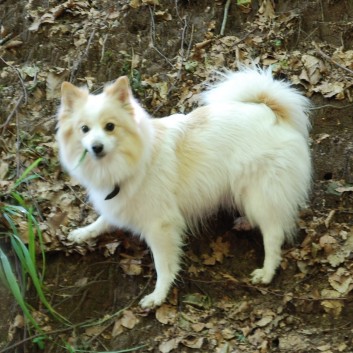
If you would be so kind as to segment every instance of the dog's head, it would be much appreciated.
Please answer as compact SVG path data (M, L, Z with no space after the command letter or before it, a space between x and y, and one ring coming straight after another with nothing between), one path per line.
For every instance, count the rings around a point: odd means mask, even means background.
M68 82L62 83L62 98L58 116L58 130L57 135L62 163L70 171L81 169L82 173L93 172L97 168L109 169L113 163L116 171L118 165L120 170L126 169L136 164L141 156L143 141L140 125L144 113L132 96L128 78L124 76L119 78L111 85L106 87L101 94L95 95L89 94L87 89L79 88Z

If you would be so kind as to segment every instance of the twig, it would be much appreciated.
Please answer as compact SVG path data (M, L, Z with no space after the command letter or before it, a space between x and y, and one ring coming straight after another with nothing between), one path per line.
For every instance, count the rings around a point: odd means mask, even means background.
M187 22L185 17L184 20L184 26L182 31L181 42L181 47L180 45L181 51L181 57L180 66L177 75L177 80L180 80L181 76L181 73L183 68L183 64L185 60L184 53L184 48L185 34L187 27Z
M153 11L150 5L149 8L149 9L151 17L151 32L150 30L151 36L151 41L150 45L157 53L163 57L170 66L174 67L174 66L170 61L155 45L155 24Z
M74 81L79 68L83 60L88 54L88 52L96 30L94 29L91 34L84 52L83 53L77 61L73 65L69 81L72 82Z
M244 281L238 280L232 276L226 273L222 273L223 277L227 280L238 285L244 286L249 288L254 289L260 292L264 292L275 296L283 298L285 297L287 293L280 293L266 288L262 286L258 286L250 283L248 281ZM341 301L345 301L349 299L348 297L333 297L317 298L302 296L292 296L291 299L295 300L308 301L312 301L319 302L327 300Z
M22 88L25 101L24 104L27 104L28 98L28 96L26 88L23 80L21 74L18 69L13 66L6 61L1 57L0 56L0 60L4 62L4 64L11 68L11 69L15 71L20 81Z
M108 38L108 34L107 33L104 37L102 44L102 49L100 61L101 62L103 61L105 53L105 45Z
M350 74L353 75L353 71L342 65L334 61L333 59L323 52L321 50L315 42L314 41L314 45L317 53L326 60L330 62L336 66L344 70Z
M195 27L193 23L191 27L191 32L190 36L189 43L185 59L186 61L189 58L190 54L193 41L193 39L194 31Z
M185 35L188 24L186 20L187 19L183 19L184 23L184 26L182 31L181 42L181 50L180 48L181 55L180 66L177 73L176 79L168 90L166 94L167 97L170 93L175 87L177 83L180 79L183 68L183 64L188 57L190 52L192 43L194 28L194 26L192 26L191 35L190 34L190 39L187 51L185 56L184 44L185 40ZM159 109L163 106L163 102L153 111L153 115L154 114L159 111Z
M83 206L84 205L90 209L93 209L93 206L88 202L82 199L72 186L68 184L65 185L71 190L71 191L74 195L80 202Z
M326 108L340 109L338 110L343 109L352 108L352 104L341 106L339 106L331 104L328 104L319 106L311 107L310 110L316 110Z
M20 132L19 121L17 112L15 113L16 115L16 174L17 178L20 177L21 173L20 168L20 146L21 148Z
M236 46L242 42L250 36L248 35L250 35L256 31L256 28L253 29L247 33L240 39L234 43L233 42L233 46Z
M6 65L12 69L17 75L19 79L22 89L23 93L17 101L13 109L10 113L5 122L1 125L0 124L0 129L4 129L2 131L2 136L4 133L6 128L10 122L15 113L16 113L22 102L24 99L24 104L27 104L28 98L28 96L26 88L24 82L18 69L13 66L1 57L0 56L0 60Z
M13 32L10 33L4 37L4 38L0 40L0 45L3 45L4 44L12 38L13 34Z
M303 42L307 42L311 36L312 37L318 30L318 27L315 27L314 30L313 30L308 34L302 30L300 31L302 32L307 35L306 36L302 41ZM299 37L298 40L299 42Z
M326 219L324 221L325 227L328 228L329 228L331 222L336 212L336 210L331 210L328 215Z
M320 2L321 16L322 21L324 21L324 10L322 2L322 0L320 0L319 4Z
M226 5L225 3L224 14L223 19L220 32L220 35L223 36L224 34L227 21L229 9L231 1L232 0L227 0Z
M7 127L11 120L13 116L19 107L21 103L24 98L24 95L22 94L16 103L13 109L7 118L5 122L1 126L0 124L0 129L3 129L2 135L4 132L6 127Z

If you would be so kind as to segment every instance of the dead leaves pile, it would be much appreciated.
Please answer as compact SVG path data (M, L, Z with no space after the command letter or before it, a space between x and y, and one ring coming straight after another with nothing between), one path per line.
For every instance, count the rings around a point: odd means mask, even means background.
M352 103L352 79L353 75L352 64L352 50L345 50L338 48L333 51L328 44L312 42L300 41L301 49L288 50L293 41L299 41L300 31L300 15L295 12L283 13L279 15L274 14L274 4L270 1L265 2L271 11L260 8L258 17L247 25L242 37L232 36L219 37L216 32L216 25L214 21L209 22L203 41L193 44L188 56L184 55L184 51L180 51L180 57L175 65L177 69L184 72L185 79L180 84L178 100L173 112L188 111L197 103L197 94L205 88L205 83L213 79L216 71L225 68L236 71L239 62L250 65L271 66L274 73L283 74L293 83L303 87L308 96L318 93L324 97L339 100L347 99ZM167 94L175 83L176 74L172 71L168 74L169 82L160 78L160 74L155 74L153 79L148 78L145 82L153 88L153 96L152 105L166 104L171 96ZM154 84L150 84L153 80Z

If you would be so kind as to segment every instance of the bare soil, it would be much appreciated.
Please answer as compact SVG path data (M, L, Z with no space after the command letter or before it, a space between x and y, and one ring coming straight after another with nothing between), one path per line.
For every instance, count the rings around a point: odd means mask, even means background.
M39 304L33 290L29 288L28 299L49 338L42 349L34 342L35 332L26 333L22 327L16 327L15 318L20 311L5 288L0 287L0 352L37 352L116 351L133 348L137 352L327 352L353 352L353 262L352 204L353 162L353 107L352 103L353 55L349 53L353 44L353 6L350 0L276 1L269 8L254 0L248 9L231 2L223 37L219 35L224 15L225 2L217 1L159 1L21 1L1 0L0 5L1 32L0 43L0 126L0 150L2 162L8 164L8 172L0 177L0 181L14 181L18 172L40 156L45 159L40 168L41 179L23 191L36 207L47 245L47 268L45 280L48 295L56 310L71 321L72 325L65 327L51 319ZM236 68L238 61L254 60L261 65L273 64L276 77L292 80L313 102L311 143L314 163L314 175L312 197L307 209L302 212L297 243L286 247L281 268L270 286L254 286L248 281L250 273L263 262L262 236L255 230L239 231L232 229L234 216L220 212L197 237L187 237L183 270L166 303L159 309L147 312L137 306L139 299L153 288L155 279L152 259L144 244L135 237L121 232L104 236L97 243L84 247L71 247L64 240L69 229L91 222L95 216L90 206L85 203L85 192L60 171L54 139L55 113L59 100L59 84L65 79L98 91L108 82L123 74L129 74L136 95L147 110L156 117L192 109L196 103L196 94L204 87L211 69ZM338 63L336 53L339 48L343 52ZM0 243L9 250L6 238Z

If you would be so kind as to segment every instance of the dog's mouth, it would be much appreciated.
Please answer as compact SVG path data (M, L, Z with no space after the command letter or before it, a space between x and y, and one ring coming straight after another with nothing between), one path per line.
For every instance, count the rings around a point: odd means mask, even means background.
M106 153L103 152L98 154L96 153L92 153L93 158L97 160L99 160L106 156Z

